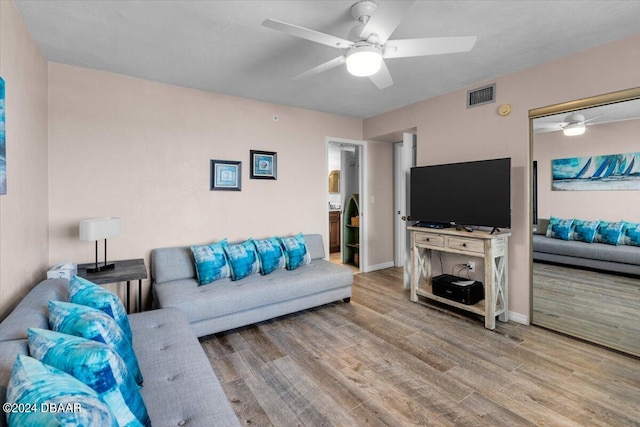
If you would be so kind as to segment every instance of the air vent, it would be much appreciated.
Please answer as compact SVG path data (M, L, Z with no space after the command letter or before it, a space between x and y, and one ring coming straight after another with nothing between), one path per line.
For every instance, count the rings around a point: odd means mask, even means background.
M496 83L476 89L470 90L467 93L467 108L474 107L490 103L495 102Z

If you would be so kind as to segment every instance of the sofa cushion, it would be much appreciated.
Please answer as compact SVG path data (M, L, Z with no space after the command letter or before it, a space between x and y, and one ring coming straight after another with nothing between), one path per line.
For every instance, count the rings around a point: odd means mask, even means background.
M224 250L227 256L231 272L231 280L234 281L240 280L259 271L259 259L252 239L249 239L244 242L235 244L228 244L224 246Z
M0 401L4 403L6 400L6 394L7 388L16 359L18 355L29 355L27 340L23 339L19 340L7 341L0 342ZM3 413L0 417L0 426L6 426L6 419Z
M277 269L285 268L286 262L283 250L279 240L274 237L266 239L256 239L254 242L260 262L260 272L264 275L268 274Z
M284 251L286 263L286 268L289 270L294 270L302 265L310 264L311 260L311 256L302 233L297 234L297 235L289 237L280 237L279 239L282 245Z
M221 241L213 244L207 245L191 246L190 248L194 258L196 274L198 281L200 285L205 285L222 278L230 277L230 269L225 252L224 248L227 244L227 238Z
M28 405L35 405L39 409L43 404L52 405L60 405L67 410L24 412L17 411L8 414L7 420L8 426L79 426L116 427L117 423L110 410L104 402L100 399L95 391L72 376L62 371L44 364L29 356L19 355L15 362L7 392L7 402Z
M95 308L104 312L113 318L117 323L127 338L132 342L132 335L126 311L118 296L104 288L85 279L77 276L73 276L69 285L69 298L70 302Z
M129 371L134 377L138 384L142 384L143 380L131 342L125 336L115 321L108 314L93 308L76 304L57 301L49 301L49 323L51 330L82 337L110 345L124 361Z
M626 245L640 246L640 223L625 222L625 229L622 242L620 242Z
M205 427L239 427L240 424L223 390L214 373L201 345L193 333L183 313L175 309L159 309L130 315L130 321L134 336L134 348L139 356L140 367L145 377L145 384L141 391L149 413L153 427L166 427L179 425ZM212 289L218 286L200 286L193 280L196 289ZM229 278L223 281L230 282Z
M636 265L640 265L640 248L632 246L621 245L617 246L599 243L588 243L577 241L564 241L556 239L548 238L544 236L533 235L533 251L535 252L555 254L559 255L606 261Z
M177 308L184 312L190 322L194 322L212 318L298 298L350 285L353 280L352 270L325 260L314 260L309 264L294 270L276 270L267 276L253 275L237 282L226 279L219 281L215 287L199 286L196 280L190 279L154 284L156 296L161 307L170 307Z
M551 216L547 228L546 237L560 239L565 240L569 240L572 232L573 219L563 219Z
M593 243L600 221L588 221L577 219L575 219L573 223L573 230L571 236L571 240L582 241L588 243Z
M611 222L601 221L598 228L594 241L598 243L604 243L617 246L621 243L623 235L624 227L624 222L621 221L617 222Z
M68 288L69 280L65 279L51 279L42 282L35 286L21 301L18 305L0 324L0 341L23 339L27 339L27 329L31 327L48 328L48 301L53 300L68 301Z
M174 247L154 249L151 253L151 260L150 265L152 278L155 283L161 283L170 281L196 277L196 273L192 253L188 245L183 247Z
M108 405L120 426L137 427L149 425L149 419L145 405L134 378L128 371L124 362L110 346L99 342L48 330L30 327L28 335L29 349L30 355L45 364L61 370L73 376L96 391L102 400Z

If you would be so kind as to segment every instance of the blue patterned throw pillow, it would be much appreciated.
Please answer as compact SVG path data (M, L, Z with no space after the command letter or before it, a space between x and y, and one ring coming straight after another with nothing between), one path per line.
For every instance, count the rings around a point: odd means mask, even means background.
M286 265L286 261L280 242L277 238L273 237L267 239L253 240L260 260L260 268L261 274L266 275L277 269L283 269Z
M128 370L134 377L138 384L142 384L143 378L131 343L114 320L104 312L93 308L77 304L57 301L49 301L49 322L51 330L67 334L78 336L110 345L124 361Z
M636 223L628 222L624 221L625 228L623 238L622 244L636 246L640 246L640 223Z
M589 221L574 219L573 226L573 231L571 235L571 240L582 241L588 243L593 243L600 221Z
M9 427L36 426L81 426L104 427L118 427L117 422L109 408L99 397L95 391L72 376L54 367L48 366L33 358L25 355L18 355L13 367L7 390L7 402L11 404L20 404L25 408L37 408L37 411L12 411L7 414L7 423ZM42 406L48 410L41 410Z
M595 242L600 243L604 243L617 246L621 243L623 235L624 225L623 221L617 222L611 222L601 221L596 234L595 238Z
M280 237L279 239L284 250L287 270L294 270L302 265L310 264L311 260L310 253L306 245L303 234L301 233L290 237Z
M204 285L220 279L230 277L230 270L224 248L227 244L227 239L223 239L222 241L209 245L191 246L190 248L193 254L196 268L197 278L200 285Z
M555 238L565 240L569 240L572 232L573 219L563 219L551 216L549 220L548 229L547 227L546 237Z
M69 300L73 303L84 305L98 309L104 312L113 318L118 324L127 338L132 342L132 334L126 310L117 295L90 281L74 275L71 279L69 287Z
M139 427L151 425L147 410L134 378L128 371L124 362L112 348L106 344L84 338L38 328L29 328L28 333L28 339L30 355L45 364L61 370L73 376L96 391L100 397L108 405L120 426Z
M248 239L247 241L237 244L229 244L224 247L231 269L231 280L236 281L255 273L259 272L259 259L252 239Z

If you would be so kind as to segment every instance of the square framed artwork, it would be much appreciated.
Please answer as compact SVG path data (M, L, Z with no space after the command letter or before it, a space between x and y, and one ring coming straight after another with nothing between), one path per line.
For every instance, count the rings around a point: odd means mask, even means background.
M250 179L268 179L277 180L277 153L273 152L253 150L250 150L250 160L251 168Z
M211 160L210 185L210 190L237 191L241 191L241 161Z

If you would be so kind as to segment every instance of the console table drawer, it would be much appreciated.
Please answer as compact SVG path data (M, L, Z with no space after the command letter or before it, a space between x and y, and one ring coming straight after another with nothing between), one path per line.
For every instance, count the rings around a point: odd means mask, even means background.
M484 245L483 241L474 239L470 239L454 237L448 237L448 247L452 249L463 251L472 252L480 254L484 254Z
M422 233L415 233L415 244L417 245L426 246L424 245L439 247L444 247L444 236Z

